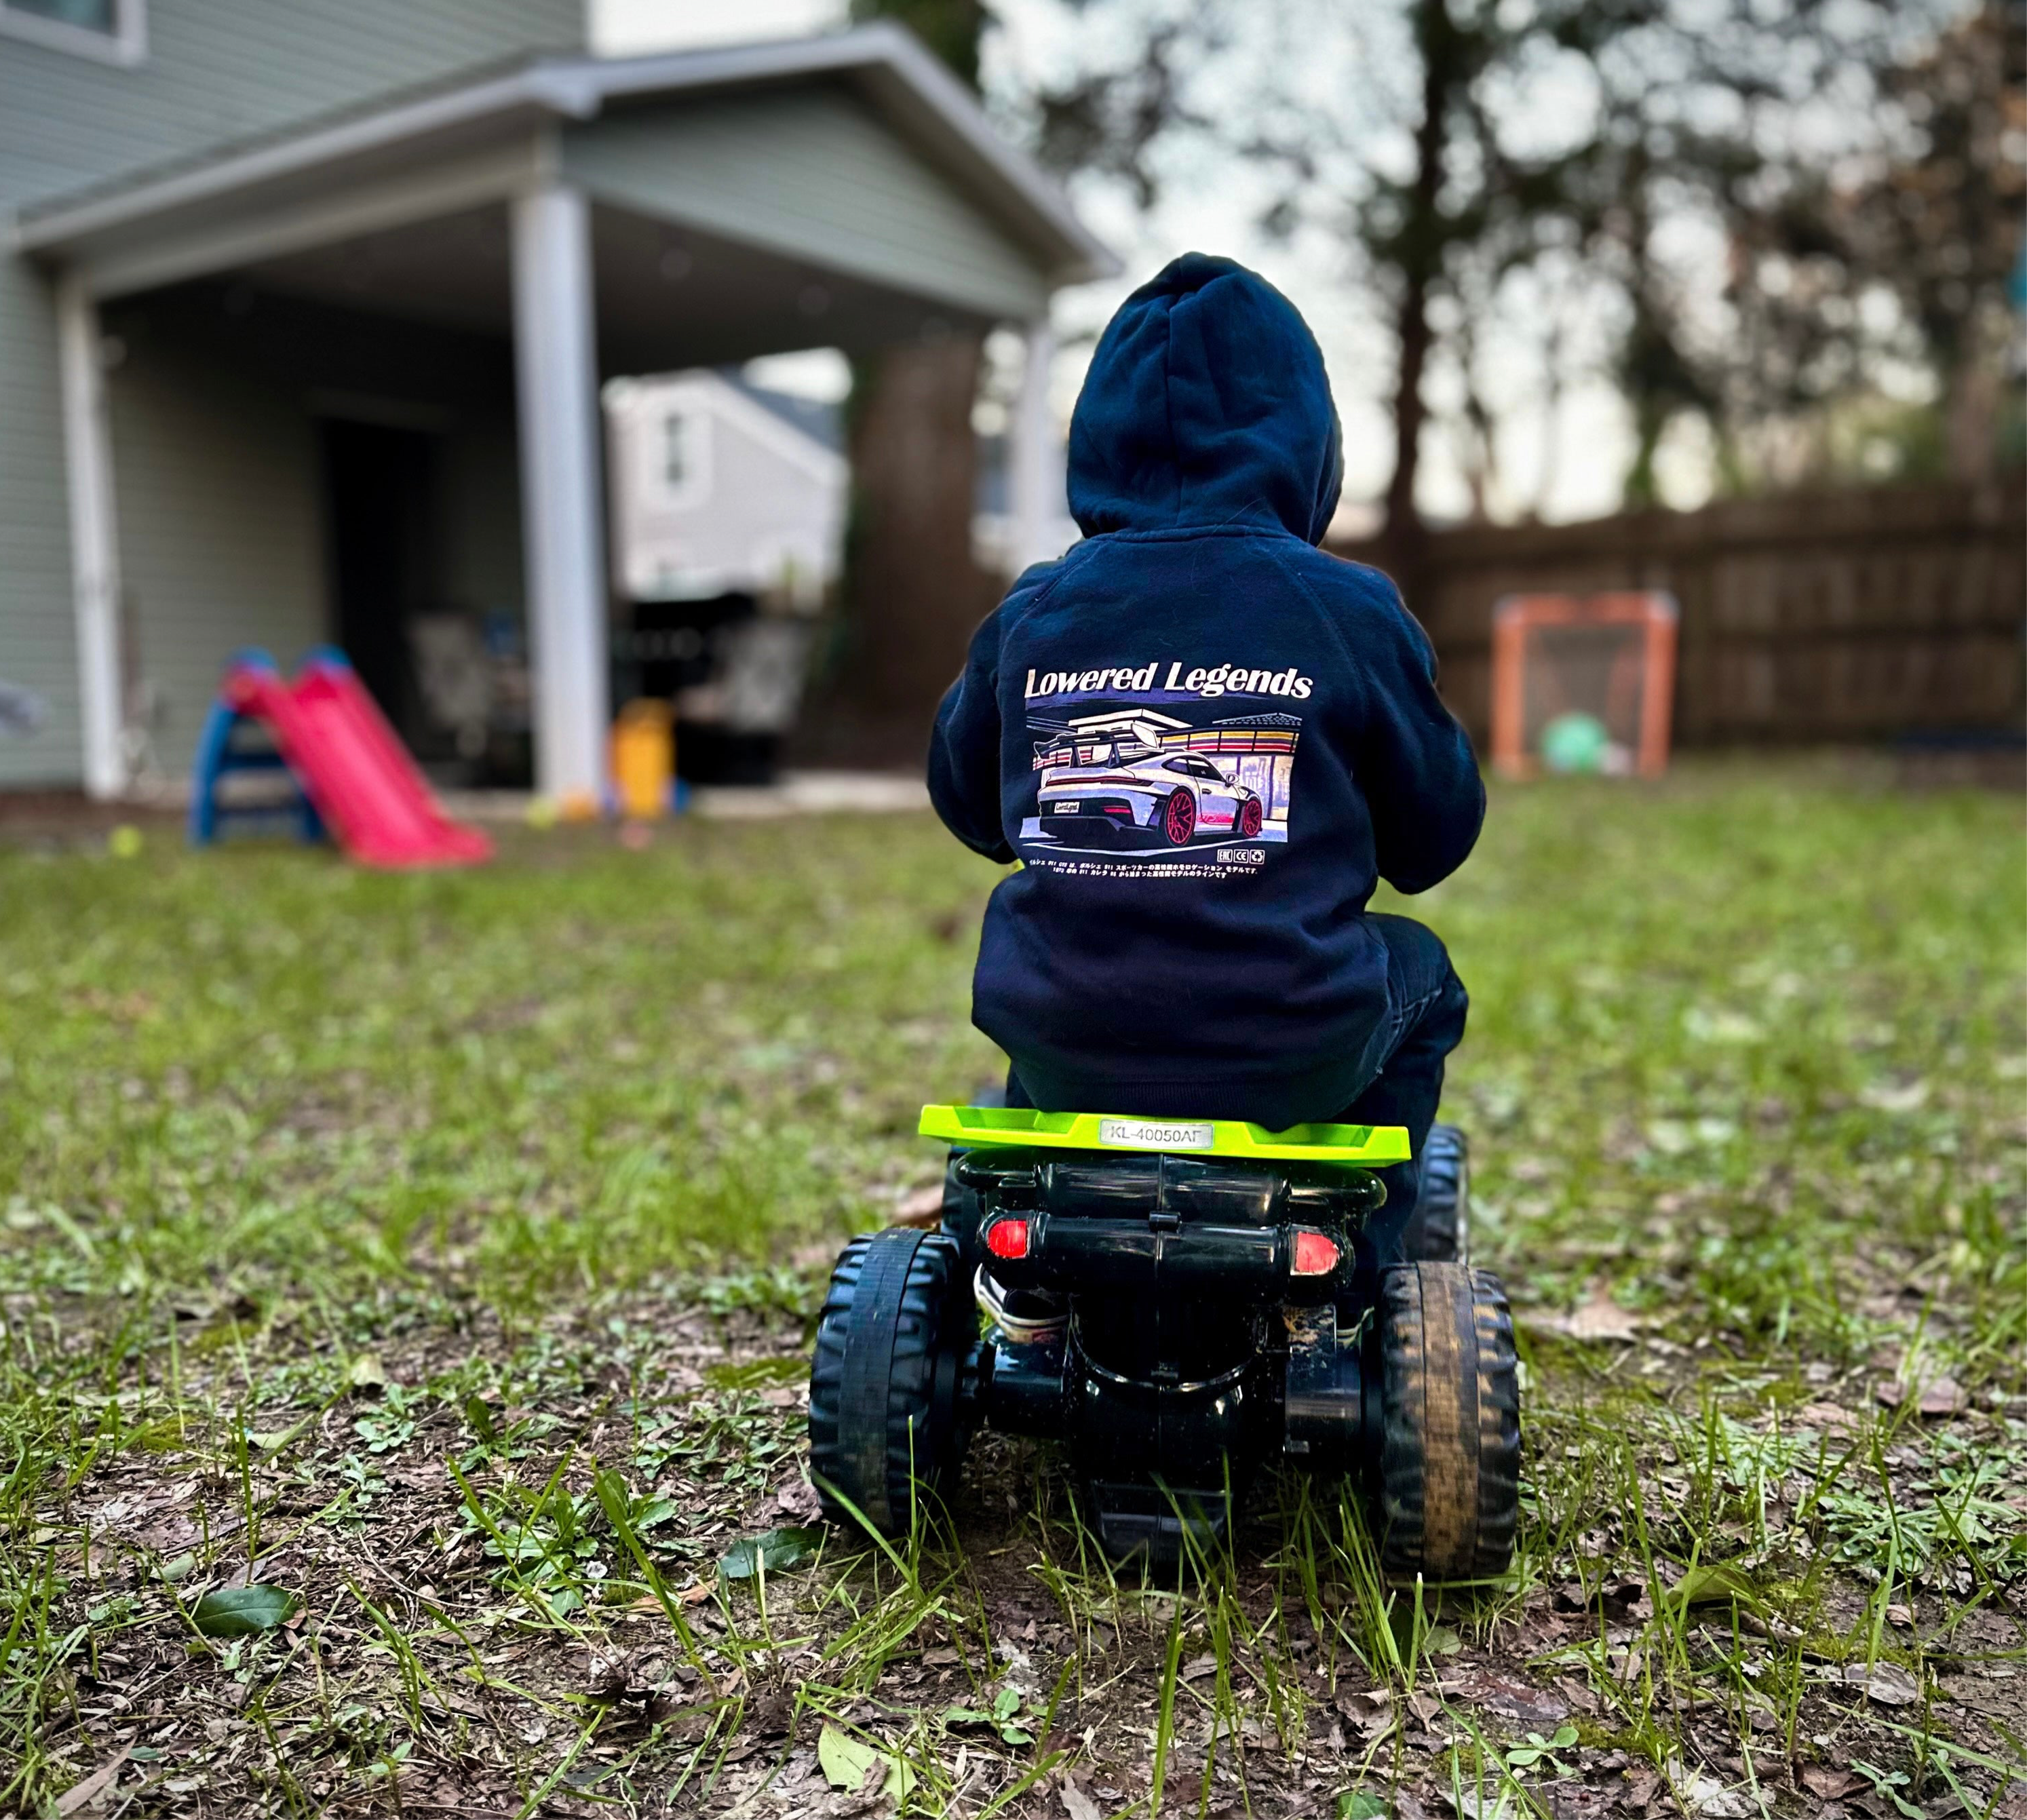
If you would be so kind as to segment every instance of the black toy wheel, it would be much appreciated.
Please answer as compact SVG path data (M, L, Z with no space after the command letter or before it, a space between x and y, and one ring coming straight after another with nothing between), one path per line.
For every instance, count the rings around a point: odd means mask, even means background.
M1403 1255L1411 1261L1462 1261L1468 1257L1468 1150L1464 1133L1455 1125L1437 1124L1431 1128L1419 1161L1419 1187L1416 1205L1403 1234Z
M1378 1332L1383 1426L1379 1471L1383 1567L1395 1581L1477 1579L1501 1574L1510 1560L1517 1515L1520 1448L1517 1372L1512 1322L1505 1291L1495 1276L1454 1262L1435 1261L1390 1266L1379 1273Z
M898 1227L853 1239L838 1259L819 1321L811 1373L810 1426L812 1475L825 1514L835 1523L856 1528L858 1522L846 1501L881 1534L892 1537L909 1530L918 1488L932 1492L954 1477L968 1438L958 1418L959 1378L976 1323L954 1243L940 1235Z

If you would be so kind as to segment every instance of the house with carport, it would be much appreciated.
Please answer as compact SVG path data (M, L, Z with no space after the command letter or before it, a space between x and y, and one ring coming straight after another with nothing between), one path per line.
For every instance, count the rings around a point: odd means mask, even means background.
M492 615L525 640L535 787L558 799L596 790L604 773L612 631L600 391L607 382L825 345L855 354L979 327L1011 326L1029 337L1028 393L1014 414L1014 500L1039 548L1059 508L1043 404L1051 290L1117 268L1045 175L994 133L969 92L899 28L613 60L589 55L579 0L357 0L344 8L279 6L267 0L0 0L0 679L47 705L0 737L0 786L76 786L116 798L144 766L172 777L187 763L221 666L237 648L341 644L392 713L407 621L449 607Z

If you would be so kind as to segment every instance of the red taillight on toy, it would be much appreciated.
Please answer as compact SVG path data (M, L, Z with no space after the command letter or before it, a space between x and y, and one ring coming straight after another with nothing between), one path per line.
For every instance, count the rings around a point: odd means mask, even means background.
M1341 1253L1337 1243L1324 1232L1298 1228L1295 1235L1291 1273L1299 1276L1319 1276L1331 1274L1339 1264Z
M1025 1257L1029 1248L1029 1224L1025 1220L1008 1219L996 1221L986 1230L985 1240L988 1250L996 1257L1010 1261Z

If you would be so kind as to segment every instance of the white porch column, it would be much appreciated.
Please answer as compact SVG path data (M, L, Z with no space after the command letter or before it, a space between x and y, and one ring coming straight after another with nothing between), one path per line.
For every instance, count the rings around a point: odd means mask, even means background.
M1061 511L1061 488L1049 398L1050 371L1056 345L1051 325L1045 317L1028 324L1022 380L1012 420L1009 442L1009 502L1013 523L1012 567L1017 574L1032 564L1062 554L1052 541L1052 526Z
M534 702L536 789L544 796L565 806L597 796L605 782L608 707L608 657L593 286L588 203L582 190L554 182L515 198L511 209L511 255L519 448Z
M85 788L96 799L115 798L124 793L128 781L122 736L124 715L120 610L121 590L113 487L113 470L97 305L82 277L72 272L60 279L57 295L61 393L68 500L73 600L78 651L79 700Z

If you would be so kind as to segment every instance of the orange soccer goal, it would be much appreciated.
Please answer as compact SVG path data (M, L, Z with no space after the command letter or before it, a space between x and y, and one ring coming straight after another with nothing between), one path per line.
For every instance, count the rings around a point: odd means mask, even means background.
M1678 612L1673 597L1658 592L1623 592L1590 596L1523 595L1504 597L1495 607L1493 644L1492 743L1494 767L1502 775L1526 778L1546 770L1656 775L1665 768L1668 755Z

